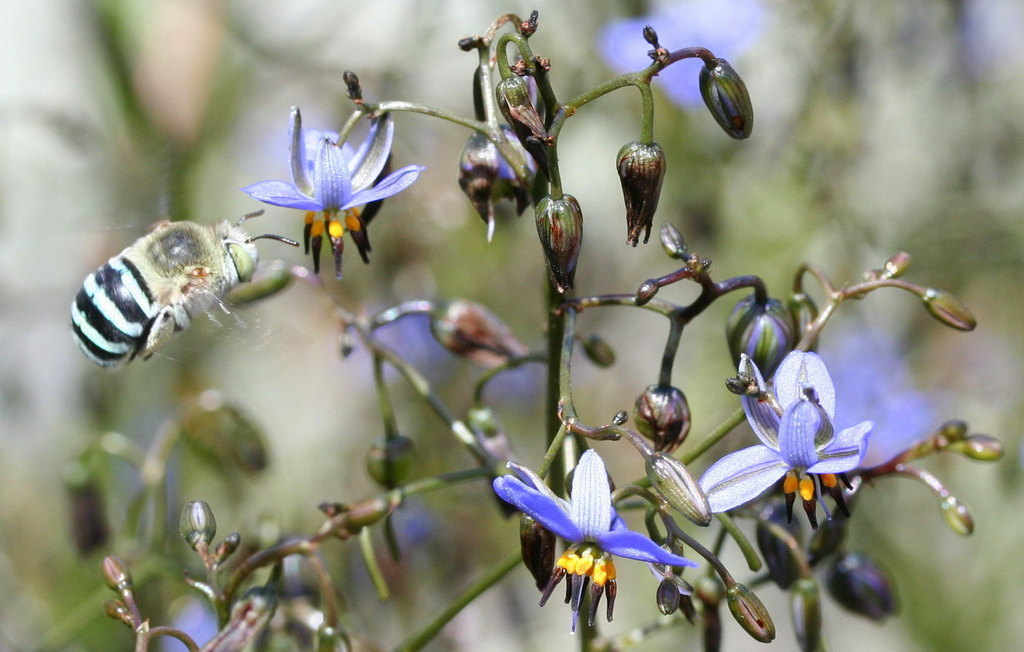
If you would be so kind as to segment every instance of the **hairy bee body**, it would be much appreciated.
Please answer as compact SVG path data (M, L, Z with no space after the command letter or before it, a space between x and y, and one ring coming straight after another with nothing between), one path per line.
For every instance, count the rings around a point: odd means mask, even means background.
M162 223L111 259L86 279L71 305L71 319L74 338L85 355L98 365L114 368L139 356L147 358L170 341L176 333L188 327L194 314L206 310L239 283L251 280L258 260L257 250L244 230L225 221L210 226L190 222Z

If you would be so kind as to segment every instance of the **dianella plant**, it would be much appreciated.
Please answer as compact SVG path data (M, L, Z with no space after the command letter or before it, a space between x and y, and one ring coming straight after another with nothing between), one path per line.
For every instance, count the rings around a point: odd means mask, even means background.
M949 329L972 331L976 320L956 296L910 278L911 255L901 251L855 278L834 278L828 263L793 262L790 286L770 289L758 275L723 277L711 270L715 251L691 251L682 226L658 214L662 189L678 183L656 131L653 89L661 72L686 59L701 62L692 81L723 139L755 139L755 105L737 68L704 46L662 42L653 27L642 27L648 63L570 97L560 92L559 63L544 56L544 31L537 11L529 16L502 15L479 34L460 39L475 110L473 116L401 99L381 99L351 71L338 80L351 102L351 116L341 124L309 126L298 106L279 119L291 138L280 156L280 180L255 180L243 190L257 203L296 211L295 229L313 268L268 265L224 299L229 304L273 302L285 287L303 284L323 294L325 307L339 324L341 358L358 349L370 355L379 422L350 425L353 433L380 432L365 460L346 464L342 474L368 473L380 490L370 495L330 497L320 505L320 527L270 538L255 532L218 533L217 523L237 520L201 500L179 501L169 466L179 443L199 449L229 473L256 471L266 465L260 427L215 392L204 392L169 419L149 450L127 455L128 443L106 441L103 453L137 461L141 498L127 514L128 528L138 527L141 505L154 496L174 516L180 508L180 535L197 556L191 572L181 576L152 560L166 544L127 548L103 559L102 572L110 591L105 612L133 630L140 651L156 638L172 638L189 650L294 649L420 649L432 643L450 621L498 583L521 585L502 599L533 591L533 605L518 605L524 637L537 610L566 609L565 624L582 650L625 650L667 630L691 628L706 650L720 650L730 629L766 644L776 638L776 621L792 621L784 649L824 650L830 627L822 607L827 601L876 622L896 614L901 574L871 551L848 544L863 502L884 500L889 478L910 478L935 497L936 513L957 536L973 533L971 511L921 461L940 454L990 462L1003 455L999 442L959 421L929 424L930 432L879 431L872 412L852 414L858 386L836 386L823 347L832 318L852 300L871 302L874 293L895 291ZM465 145L447 189L483 220L477 247L494 247L496 229L531 229L496 217L506 211L531 214L544 264L542 347L529 348L532 334L514 333L502 308L460 298L407 297L387 308L368 310L329 288L361 282L343 253L350 238L363 262L373 265L370 232L375 220L389 220L389 198L422 181L424 166L393 153L411 112L423 130L445 121L465 129ZM408 554L394 521L412 499L428 493L462 496L468 490L487 496L489 508L475 515L496 554L472 573L476 580L432 602L433 620L402 623L403 641L387 641L371 622L345 614L367 589L336 580L329 560L339 547L357 548L375 593L384 598L418 574L388 574L369 537L386 540L392 558ZM618 91L639 94L639 115L622 115L637 132L598 173L620 191L624 256L660 245L666 272L621 279L625 292L599 293L577 281L585 247L605 233L589 221L600 212L575 197L563 171L562 136L595 103ZM611 345L578 327L581 313L625 309L637 318L662 320L664 341L653 377L639 386L620 386ZM413 315L427 315L432 336L449 353L478 366L469 409L454 407L387 331ZM134 571L155 564L207 601L217 627L204 639L180 622L158 622L139 598ZM536 432L510 433L487 400L489 383L522 366L539 366L548 380L534 410L545 417ZM596 367L621 401L600 414L583 413L573 398L579 360ZM675 362L681 348L719 348L733 356L729 373L684 373ZM421 447L398 428L404 413L417 418L433 413L452 445ZM709 383L734 406L721 423L686 397L698 383ZM75 494L84 511L96 501L85 455ZM617 568L646 565L654 577L622 581ZM714 339L691 337L695 320L716 320ZM758 594L788 593L788 607L769 609ZM668 285L689 288L687 303L666 298ZM110 537L95 528L81 534L91 546ZM481 282L503 283L516 270L500 270ZM328 249L332 270L320 272L322 250Z

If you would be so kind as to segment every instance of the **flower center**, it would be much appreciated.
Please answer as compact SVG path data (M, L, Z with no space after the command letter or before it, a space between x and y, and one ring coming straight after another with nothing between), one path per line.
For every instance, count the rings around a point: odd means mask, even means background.
M809 521L815 530L818 526L816 513L817 499L818 493L829 493L844 516L849 517L850 513L845 503L839 481L840 476L832 473L808 474L798 470L789 470L783 478L783 488L787 509L787 519L792 520L792 507L798 493L802 500L803 506ZM815 476L818 481L817 489L814 480ZM826 516L831 516L826 507Z
M570 547L557 561L552 576L541 597L540 605L543 606L561 579L568 575L565 602L569 604L572 611L572 630L574 631L587 587L590 586L590 602L588 616L588 623L593 625L601 597L607 594L606 607L606 616L608 621L612 620L614 602L617 592L615 567L611 555L605 552L598 545L588 542L584 542Z

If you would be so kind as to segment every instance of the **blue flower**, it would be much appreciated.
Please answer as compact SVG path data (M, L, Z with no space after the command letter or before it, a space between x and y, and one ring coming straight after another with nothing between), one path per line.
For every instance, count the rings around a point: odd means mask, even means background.
M299 108L292 107L290 119L290 162L292 183L276 180L259 182L241 189L252 197L268 204L307 211L304 239L308 254L312 236L314 264L319 270L319 252L322 236L325 230L331 241L339 277L344 231L350 231L365 262L370 248L365 229L374 212L368 206L400 192L413 183L424 168L417 165L409 165L386 175L395 127L389 113L373 118L366 140L356 150L346 143L338 143L338 132L303 129Z
M797 492L801 496L811 524L816 527L814 480L806 474L816 475L823 491L828 490L843 512L847 513L836 475L857 468L864 455L872 422L865 421L836 433L832 423L835 407L835 393L833 383L821 358L815 353L793 351L783 360L774 377L772 394L768 395L759 369L745 354L740 357L739 374L756 382L758 394L742 396L743 407L753 430L762 443L727 455L711 466L698 481L714 512L723 512L754 499L785 475L783 487L790 514Z
M618 73L628 73L643 69L652 62L646 53L652 47L643 39L643 27L650 24L658 33L660 43L670 51L689 46L702 46L712 50L717 57L733 60L759 36L762 30L764 9L760 0L732 0L726 3L709 0L701 0L696 2L676 3L639 18L611 21L600 34L600 50L607 63ZM698 84L698 73L702 63L698 60L685 60L674 64L658 74L659 84L675 103L684 106L697 107L704 106Z
M607 589L607 620L611 620L616 591L615 570L611 554L645 562L677 566L697 566L694 562L663 549L646 536L628 529L613 507L607 473L603 461L597 453L589 449L582 456L574 472L570 502L559 498L544 483L540 477L528 469L512 462L508 464L515 474L502 476L494 480L493 487L498 496L531 517L554 534L573 543L557 562L553 575L539 603L543 606L558 583L565 575L569 574L573 632L576 625L584 591L592 580L589 622L593 624L599 601Z

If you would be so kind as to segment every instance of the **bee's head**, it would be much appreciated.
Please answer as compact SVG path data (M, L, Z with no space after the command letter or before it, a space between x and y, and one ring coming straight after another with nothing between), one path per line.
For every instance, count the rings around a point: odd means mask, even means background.
M240 282L247 282L251 280L255 272L259 258L258 252L252 241L260 239L273 239L294 246L298 246L298 242L276 234L267 234L251 237L239 226L244 220L264 214L262 210L244 215L234 226L228 226L228 231L223 238Z

